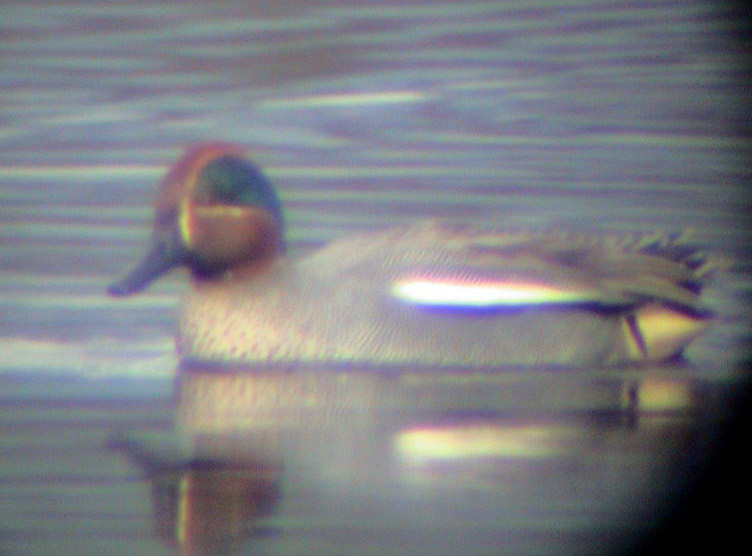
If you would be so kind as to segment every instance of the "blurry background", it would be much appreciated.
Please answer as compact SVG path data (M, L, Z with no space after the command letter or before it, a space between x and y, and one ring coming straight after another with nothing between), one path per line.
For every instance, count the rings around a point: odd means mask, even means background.
M293 255L350 232L435 216L498 224L567 225L628 231L695 227L698 241L740 259L740 271L720 278L705 300L724 317L689 353L705 377L723 382L745 360L749 339L748 233L750 116L746 22L736 5L710 1L415 2L316 0L308 2L146 2L4 1L0 7L0 471L0 553L160 553L164 546L152 538L148 494L140 471L102 449L109 430L120 427L170 428L173 367L174 309L187 281L179 272L127 303L106 298L104 288L139 256L148 238L154 185L187 143L217 139L246 145L277 186L285 207Z

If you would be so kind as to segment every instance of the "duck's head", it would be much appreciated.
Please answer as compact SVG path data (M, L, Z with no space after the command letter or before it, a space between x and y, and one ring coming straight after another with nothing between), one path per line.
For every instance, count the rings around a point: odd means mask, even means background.
M187 266L196 278L218 277L229 269L250 266L267 261L284 251L283 220L279 201L272 187L257 167L245 157L243 149L230 145L213 143L192 147L173 165L161 183L155 202L155 216L151 248L143 260L124 278L107 288L110 294L121 296L138 292L159 276L177 266Z

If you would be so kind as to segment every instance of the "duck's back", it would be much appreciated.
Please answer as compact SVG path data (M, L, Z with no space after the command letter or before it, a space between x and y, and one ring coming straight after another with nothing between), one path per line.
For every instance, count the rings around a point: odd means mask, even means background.
M706 268L704 260L678 238L659 235L614 238L556 232L484 231L433 222L342 239L298 262L281 259L253 278L239 277L199 285L185 304L181 318L180 351L185 359L250 364L285 361L348 362L387 364L472 366L526 365L606 365L665 358L679 352L704 326L708 316L699 305L698 294Z

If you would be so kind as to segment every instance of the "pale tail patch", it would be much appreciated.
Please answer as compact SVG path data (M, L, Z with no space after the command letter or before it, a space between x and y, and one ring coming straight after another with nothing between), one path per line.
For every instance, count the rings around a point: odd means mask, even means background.
M653 304L644 307L624 318L622 322L622 328L629 358L635 360L660 360L668 358L679 352L698 336L708 325L708 320L700 317L695 316L664 306Z

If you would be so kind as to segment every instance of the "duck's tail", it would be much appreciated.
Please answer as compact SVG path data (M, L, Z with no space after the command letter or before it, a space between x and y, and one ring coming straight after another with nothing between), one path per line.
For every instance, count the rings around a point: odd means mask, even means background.
M710 278L717 273L727 270L733 266L733 260L721 254L701 248L696 241L696 231L692 228L688 228L679 232L671 233L657 232L650 234L635 235L625 238L626 246L637 252L649 255L666 258L680 264L692 272L692 278L684 282L680 285L695 293L699 293Z

